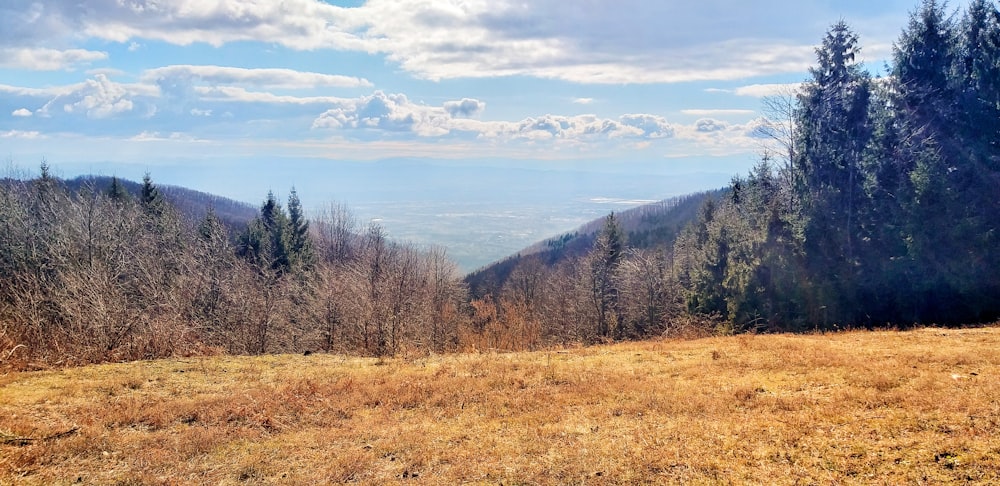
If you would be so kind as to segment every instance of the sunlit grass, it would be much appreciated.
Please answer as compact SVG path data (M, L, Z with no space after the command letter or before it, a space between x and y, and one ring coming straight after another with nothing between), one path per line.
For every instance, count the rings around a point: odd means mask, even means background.
M1000 478L1000 328L791 336L742 336L685 341L650 342L534 353L437 356L379 361L330 355L197 358L105 365L55 371L12 373L0 377L0 484L103 484L390 483L394 482L511 484L696 483L831 483L882 484L960 482L991 483ZM72 429L71 435L45 440Z

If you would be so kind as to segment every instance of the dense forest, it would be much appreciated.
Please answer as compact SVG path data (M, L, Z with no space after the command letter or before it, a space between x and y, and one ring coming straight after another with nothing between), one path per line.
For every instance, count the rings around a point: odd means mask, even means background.
M148 176L140 186L114 179L103 186L85 178L72 184L52 177L44 163L38 178L4 180L0 187L0 366L44 366L192 354L328 351L383 356L401 353L497 349L512 350L696 332L782 331L983 322L1000 318L1000 13L992 2L977 0L956 16L928 0L913 13L895 46L887 75L876 79L860 64L860 40L844 22L833 25L817 49L817 63L802 88L766 99L757 134L767 147L754 169L727 188L605 218L602 222L549 241L463 279L443 250L390 241L379 225L360 226L345 205L332 204L307 218L294 189L284 205L270 193L248 223L237 208L203 212L170 202Z
M732 198L705 208L697 223L677 242L678 279L687 290L686 303L689 311L717 315L739 326L777 330L927 323L951 324L992 320L1000 313L1000 164L1000 16L993 2L975 0L962 15L951 16L935 1L925 1L911 17L895 46L888 76L876 80L859 65L859 39L844 22L833 26L817 50L817 63L788 113L781 101L771 101L773 120L768 133L781 142L781 156L767 154L749 176L732 181Z
M728 191L706 201L695 220L675 239L650 240L647 234L633 241L612 214L587 254L521 256L469 277L475 296L494 302L499 309L526 309L549 328L590 321L588 339L613 339L669 331L691 322L728 331L779 331L985 322L1000 317L1000 78L1000 14L992 2L976 0L964 12L951 16L935 1L926 1L914 12L896 44L886 77L874 78L860 65L860 40L843 21L832 26L817 49L817 64L801 88L764 99L765 116L756 132L767 148L751 174L734 179Z

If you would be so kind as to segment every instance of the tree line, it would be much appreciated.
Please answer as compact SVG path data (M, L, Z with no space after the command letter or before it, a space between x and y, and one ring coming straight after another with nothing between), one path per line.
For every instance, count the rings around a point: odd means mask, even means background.
M105 189L84 182L74 189L51 175L44 163L39 177L29 180L7 179L0 182L0 361L10 366L46 366L212 353L253 354L320 350L382 356L408 351L452 351L458 349L468 299L456 267L441 248L422 249L390 240L378 225L362 228L344 205L331 204L308 221L293 189L285 207L270 193L254 219L241 230L227 227L211 209L199 220L183 217L148 175L135 195L117 178Z
M678 277L688 289L688 310L721 316L740 328L787 330L852 326L911 325L915 323L957 324L990 321L1000 316L1000 238L1000 15L994 2L974 0L963 13L950 16L938 2L927 0L914 12L894 47L888 75L876 80L861 66L859 37L842 21L831 28L817 50L817 64L791 104L771 98L771 120L761 128L781 149L765 155L750 175L732 181L730 198L706 209L676 247L683 260Z
M630 243L611 214L588 254L557 260L526 256L506 265L505 276L486 289L476 288L474 307L489 319L502 321L506 314L516 323L528 315L544 338L596 341L689 331L793 331L923 324L961 324L993 321L1000 316L1000 120L1000 14L994 2L974 0L965 11L951 16L939 2L926 0L914 11L895 46L887 75L876 79L861 64L859 38L844 21L833 25L816 51L817 62L803 86L767 98L756 134L767 146L750 174L735 178L721 197L709 198L691 223L674 239L649 244L645 235Z
M993 2L974 0L963 13L950 16L938 2L927 0L913 13L895 46L887 77L875 78L861 65L859 38L843 21L832 26L816 50L817 63L800 89L768 98L757 133L769 146L751 173L734 179L727 190L708 194L694 218L654 207L640 217L664 219L660 228L626 227L614 212L594 230L545 243L542 251L503 261L495 273L479 272L463 281L442 248L419 248L389 239L381 226L359 224L345 205L331 204L307 219L294 189L284 204L269 193L255 218L242 228L229 228L211 211L198 221L181 215L148 176L135 195L116 179L106 190L84 184L72 190L43 168L35 180L5 180L0 186L0 363L21 366L83 363L217 352L249 354L319 350L381 356L415 351L512 350L706 332L789 331L865 326L975 323L1000 318L1000 42L1000 13ZM677 202L683 210L696 198Z

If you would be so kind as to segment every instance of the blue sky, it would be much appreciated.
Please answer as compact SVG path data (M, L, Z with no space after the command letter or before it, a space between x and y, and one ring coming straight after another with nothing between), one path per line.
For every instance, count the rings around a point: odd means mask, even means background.
M860 34L864 59L877 69L883 64L916 1L826 1L776 0L768 2L612 0L420 0L329 2L314 0L9 0L0 5L0 152L17 166L34 168L43 157L63 175L113 171L132 178L148 170L159 180L246 199L244 192L209 175L253 159L253 175L237 185L268 184L281 189L307 178L288 165L299 159L328 164L410 157L452 164L489 163L541 168L571 165L578 161L666 173L698 171L708 166L742 173L761 150L761 141L749 135L757 122L761 96L805 79L817 44L831 23L844 19Z

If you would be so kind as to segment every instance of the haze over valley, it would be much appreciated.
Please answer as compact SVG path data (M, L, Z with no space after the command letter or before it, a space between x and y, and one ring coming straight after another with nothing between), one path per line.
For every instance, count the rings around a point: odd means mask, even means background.
M443 246L463 271L470 271L513 254L534 243L567 232L607 214L672 197L725 186L742 163L730 161L700 164L700 172L678 172L677 164L580 162L564 165L529 167L506 161L443 162L423 159L401 159L371 162L335 162L270 159L252 159L214 166L196 163L157 166L99 163L53 165L53 174L68 178L84 175L116 176L139 182L147 169L156 181L223 196L258 208L270 190L282 198L295 187L308 213L315 213L332 204L345 204L356 217L360 229L372 221L382 226L390 237L424 246ZM26 174L37 172L37 167L21 166L15 172Z

